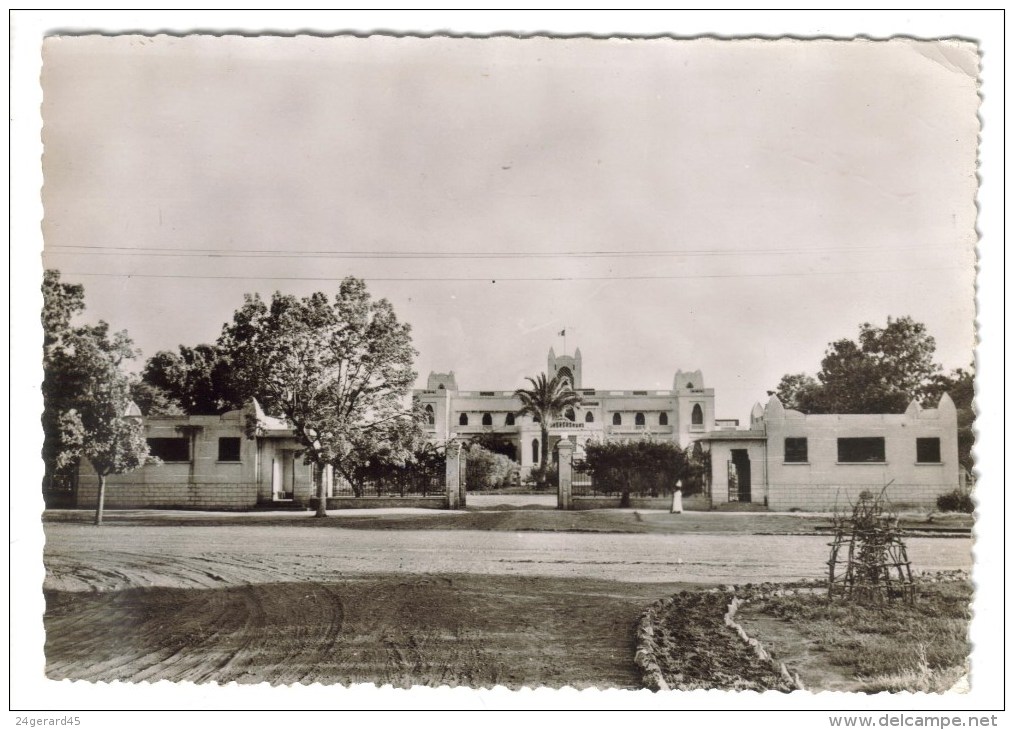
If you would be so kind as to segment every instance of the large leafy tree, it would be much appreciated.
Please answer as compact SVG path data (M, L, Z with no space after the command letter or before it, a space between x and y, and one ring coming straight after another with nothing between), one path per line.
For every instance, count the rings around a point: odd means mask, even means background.
M580 469L592 476L594 488L598 491L622 493L621 506L629 506L631 492L655 496L672 493L678 481L684 482L684 492L689 495L699 491L701 482L695 478L696 471L704 467L695 464L689 454L676 443L641 440L628 443L620 442L590 442L585 445L585 457Z
M122 368L124 361L138 356L125 332L119 332L110 337L103 322L99 327L81 329L72 339L72 350L80 388L76 394L74 407L61 415L64 430L69 436L63 458L78 456L87 458L99 477L99 489L95 519L95 525L102 525L107 477L136 469L151 461L141 418L131 399L131 381Z
M549 423L560 415L565 408L580 404L580 396L571 387L569 379L558 375L550 380L544 372L534 377L526 377L532 387L527 389L517 389L513 395L521 401L522 407L517 411L518 416L530 415L540 423L541 438L540 471L545 471L548 461L549 439Z
M150 387L140 395L153 395L152 406L156 408L164 408L163 400L168 404L176 403L186 413L212 415L242 407L242 398L234 386L232 365L219 347L208 344L200 344L194 347L179 345L178 352L160 351L146 361L141 380Z
M351 485L356 496L363 496L367 481L384 482L384 474L395 475L394 481L395 485L416 468L430 475L428 456L432 455L427 449L425 435L420 426L426 417L421 410L402 412L402 416L380 423L371 428L356 429L350 433L350 450L343 459L331 464ZM416 460L421 456L425 465Z
M179 401L162 388L155 386L135 375L131 379L131 396L133 401L146 416L167 416L184 415L185 411Z
M43 452L46 484L70 472L74 466L74 460L67 457L68 451L66 443L72 435L67 433L64 415L73 405L78 380L69 351L71 339L75 331L71 320L85 310L83 286L62 282L58 270L46 270L43 282L43 309L41 315L44 333L42 394L44 404L42 422L44 435Z
M123 473L139 467L150 459L139 416L131 407L131 380L124 370L124 363L139 356L126 332L110 333L108 324L73 326L72 319L84 310L84 287L61 282L59 272L52 270L45 272L43 285L44 303L42 318L44 329L43 423L45 439L43 453L48 477L73 472L82 457L89 460L99 477L99 495L95 524L102 524L106 479L111 474Z
M804 412L818 412L817 402L822 391L822 387L819 381L811 375L804 373L796 373L783 376L776 389L775 394L786 407Z
M830 343L815 379L802 373L783 376L775 392L787 407L810 413L901 413L912 400L925 401L940 371L940 366L934 362L935 342L923 325L907 317L888 318L886 327L877 327L869 323L861 324L858 340L843 339Z
M319 292L302 299L275 293L268 305L257 295L247 295L244 304L224 328L217 346L233 364L236 392L259 399L267 412L287 419L301 444L305 461L315 466L317 516L326 516L326 486L323 479L324 467L330 463L339 473L354 477L356 468L373 457L391 460L410 456L414 439L409 435L417 425L416 413L404 403L415 378L409 324L399 322L390 303L386 299L372 300L363 281L350 277L343 280L333 300Z

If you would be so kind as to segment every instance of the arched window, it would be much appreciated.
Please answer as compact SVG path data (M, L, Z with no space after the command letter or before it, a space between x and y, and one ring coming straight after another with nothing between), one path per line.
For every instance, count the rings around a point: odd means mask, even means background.
M645 426L645 419L644 414L639 412L635 414L635 425L640 426Z
M576 415L574 409L569 406L565 411L564 415L566 419L572 422L576 420Z
M446 388L445 387L444 384L440 383L442 384L438 384L437 389L441 390Z
M622 418L620 413L614 413L612 419L612 425L617 426L622 425Z
M539 443L538 439L533 439L531 443L532 455L532 463L539 463Z
M459 417L459 426L468 426L469 422L467 413L461 413Z
M692 425L703 425L704 420L703 416L703 412L701 408L700 404L695 404L692 409L691 420Z
M493 424L492 417L490 413L484 413L482 416L482 426L492 426Z
M426 404L425 411L428 425L435 425L435 418L434 411L432 405Z
M659 414L659 426L666 426L669 424L668 415L665 411Z
M568 367L564 366L559 368L559 369L556 375L562 379L565 379L570 387L573 387L574 383L574 379L573 375L571 371Z
M587 411L585 417L585 422L588 423L593 423L594 421L594 415L592 411Z
M505 420L505 426L515 426L515 413L508 413Z
M686 387L688 389L693 389L694 387L694 383L692 382L687 382Z

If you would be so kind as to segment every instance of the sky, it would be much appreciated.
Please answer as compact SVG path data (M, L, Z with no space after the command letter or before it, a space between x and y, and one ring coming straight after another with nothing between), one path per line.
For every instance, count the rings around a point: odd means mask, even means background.
M716 389L716 416L743 419L785 373L816 372L829 341L856 337L860 323L908 315L928 326L944 369L969 366L973 356L978 55L970 43L392 38L90 37L49 37L43 48L44 266L85 287L88 318L127 330L144 354L214 340L247 294L334 292L342 276L359 276L412 326L420 388L429 372L454 370L460 389L513 389L546 367L546 351L582 350L585 388L670 388L676 370L703 370L705 385Z

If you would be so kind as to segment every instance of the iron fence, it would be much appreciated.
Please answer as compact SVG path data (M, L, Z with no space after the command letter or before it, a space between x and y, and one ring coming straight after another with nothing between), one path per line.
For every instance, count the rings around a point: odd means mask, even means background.
M616 482L598 481L594 480L591 474L576 469L571 480L572 487L571 492L573 496L607 496L614 497L623 495L624 491L623 486ZM676 484L666 486L661 486L654 488L634 488L628 493L633 497L645 498L652 497L670 497L675 490Z
M393 470L383 477L365 478L359 483L358 488L342 475L335 474L329 496L338 497L396 497L441 495L446 491L444 470L431 469L405 468Z

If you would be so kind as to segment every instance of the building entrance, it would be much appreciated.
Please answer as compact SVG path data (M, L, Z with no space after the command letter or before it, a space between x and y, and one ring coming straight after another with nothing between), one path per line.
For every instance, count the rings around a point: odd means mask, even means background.
M747 449L731 449L732 458L729 464L729 502L751 502L751 465Z

